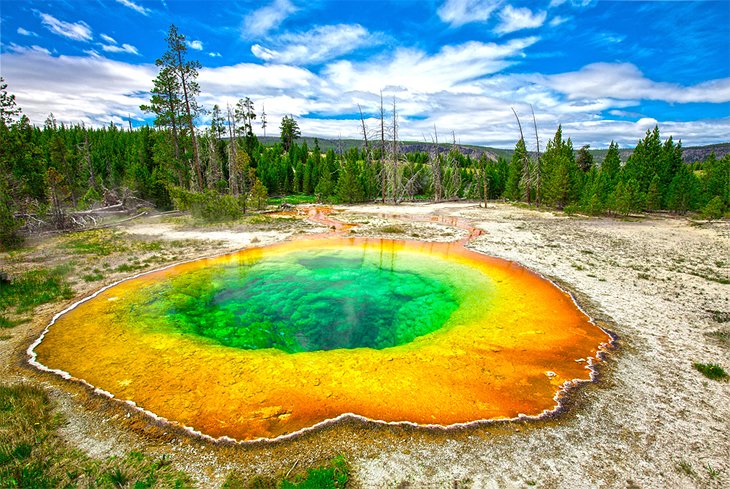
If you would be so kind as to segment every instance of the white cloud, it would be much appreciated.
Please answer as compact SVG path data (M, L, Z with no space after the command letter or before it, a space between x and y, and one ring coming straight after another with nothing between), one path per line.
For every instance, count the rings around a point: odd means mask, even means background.
M381 43L380 36L372 34L359 24L342 24L339 25L318 26L307 32L295 34L284 34L273 40L271 49L255 43L251 48L251 52L261 60L289 64L315 64L336 58L364 46L373 46Z
M536 38L525 38L499 44L474 42L456 46L445 46L434 55L411 49L400 49L390 55L363 62L336 61L317 73L305 68L274 63L265 65L252 63L201 69L198 80L201 88L199 102L204 106L234 104L239 98L250 96L258 108L265 103L270 125L268 133L276 133L280 118L288 113L297 117L304 134L325 137L359 137L360 131L356 105L361 104L366 115L377 113L381 88L389 111L395 96L400 117L400 136L406 140L425 140L435 125L443 135L453 131L460 142L513 148L519 134L510 107L531 120L529 103L534 107L542 142L551 137L561 122L566 136L571 136L576 146L606 147L613 138L623 146L633 146L657 120L664 136L673 135L688 145L725 141L730 133L730 118L681 122L663 119L647 107L637 108L644 98L661 95L666 101L730 101L730 80L716 80L688 87L651 81L630 65L589 65L580 71L555 75L502 73L505 66L516 63ZM139 110L139 105L147 102L157 67L150 65L136 65L111 60L90 50L88 56L54 56L42 47L11 45L3 55L3 75L12 80L18 102L34 123L41 124L51 110L61 122L102 126L129 113L136 119L149 118ZM378 124L371 116L366 122L374 129ZM327 117L310 117L313 112ZM626 84L610 88L623 80Z
M569 21L570 19L566 17L560 16L556 16L550 20L549 25L552 27L556 27L560 25Z
M222 54L218 52L209 52L208 55L209 56L214 58L221 57L222 57Z
M127 53L137 55L139 55L137 48L129 44L124 43L120 46L116 45L101 45L103 51L107 52L116 53Z
M42 124L49 112L53 112L59 121L70 123L83 123L97 127L107 124L113 116L130 114L140 119L143 115L139 109L139 105L148 101L148 92L152 86L152 80L158 71L154 65L136 65L115 61L99 56L53 56L46 50L33 48L18 48L3 55L3 74L13 81L13 91L16 95L18 104L34 123Z
M191 41L186 41L186 45L192 49L197 50L203 50L203 43L199 40L195 40Z
M9 45L9 50L13 52L18 54L37 53L49 55L51 54L49 50L40 46L36 45L29 46L22 46L12 43Z
M588 6L597 2L597 0L570 0L570 4L575 7L584 7ZM564 4L567 0L551 0L549 4L549 8L553 8Z
M421 51L411 49L399 48L389 59L381 59L355 64L349 61L341 61L329 65L324 72L327 78L344 90L353 90L372 91L384 87L402 87L414 95L440 92L444 90L456 90L463 92L473 90L465 82L496 73L510 65L515 64L515 60L524 56L523 50L537 41L536 37L512 40L505 44L483 43L474 41L455 46L445 46L437 53L430 56Z
M141 14L148 16L151 11L150 9L146 8L135 3L130 0L115 0L119 3L131 9L132 9Z
M113 38L112 37L105 34L101 34L100 37L105 41L110 44L117 44L117 41Z
M504 34L526 29L533 29L542 26L545 21L547 16L547 12L541 11L534 13L528 8L515 8L510 5L508 5L499 12L500 22L495 29L495 33Z
M252 12L244 18L242 30L242 34L244 38L251 38L266 35L272 30L278 27L288 16L297 11L297 8L288 0L275 0L272 4L258 9Z
M456 27L473 22L483 22L489 19L492 13L502 2L501 0L446 0L437 11L439 18L444 22L449 23L452 27Z
M89 25L82 21L75 23L71 23L60 20L46 13L38 12L43 25L52 32L54 33L73 40L82 41L90 41L92 38L92 31Z
M650 80L634 65L629 63L595 63L590 64L575 72L540 77L540 82L556 91L564 94L570 99L605 97L620 99L633 99L656 100L672 103L690 103L694 102L725 103L730 102L730 78L712 80L691 86L687 86Z
M19 34L25 36L34 37L38 37L38 34L34 32L30 31L27 30L21 27L18 27L17 32Z

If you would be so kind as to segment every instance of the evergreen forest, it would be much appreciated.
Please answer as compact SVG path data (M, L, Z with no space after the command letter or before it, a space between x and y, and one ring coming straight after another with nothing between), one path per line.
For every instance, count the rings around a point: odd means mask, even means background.
M278 123L279 143L263 145L254 133L254 127L269 128L266 111L256 112L254 100L243 96L235 106L202 108L195 99L201 92L196 80L200 63L189 59L184 36L172 25L167 38L168 50L157 60L158 72L148 103L140 108L154 117L153 126L96 128L58 123L51 113L41 127L24 115L6 83L0 80L0 248L13 247L34 222L43 222L60 229L75 225L68 213L107 205L128 197L161 210L176 208L208 220L234 219L253 209L264 209L272 196L305 195L311 201L336 203L471 200L482 202L497 199L594 215L626 215L642 211L701 212L705 218L721 218L730 208L730 154L689 165L683 162L681 141L662 139L658 126L648 131L625 163L620 160L619 147L612 141L604 160L598 165L587 147L576 149L559 126L542 151L528 152L526 138L520 134L510 160L483 153L477 157L462 154L456 144L430 144L427 151L403 152L399 143L397 105L386 107L381 97L379 127L368 129L362 118L362 145L342 151L298 144L301 134L296 119L287 115ZM204 115L211 122L204 128L198 125Z

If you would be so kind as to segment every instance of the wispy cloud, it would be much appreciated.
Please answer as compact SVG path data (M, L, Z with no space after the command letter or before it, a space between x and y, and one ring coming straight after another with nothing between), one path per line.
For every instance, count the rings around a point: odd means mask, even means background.
M569 21L570 19L566 17L560 16L555 16L550 20L549 25L552 27L556 27L560 25Z
M547 12L541 11L534 13L528 8L514 8L509 4L498 13L500 21L494 31L499 34L505 34L526 29L533 29L542 26L545 21L547 16Z
M222 57L222 54L219 52L210 52L209 51L208 56L215 58Z
M107 52L116 53L126 53L130 54L139 55L137 48L129 44L124 43L120 46L118 45L101 45L103 51Z
M39 12L42 24L50 31L61 36L78 41L90 41L92 38L92 31L89 25L82 21L73 23L62 21L46 13Z
M103 40L110 44L117 44L117 42L115 39L108 35L102 33L100 36Z
M503 2L500 0L446 0L437 11L439 18L444 22L448 23L453 27L458 27L465 24L473 22L483 22L489 19L494 10Z
M19 34L25 36L34 37L38 37L38 34L34 32L30 31L27 30L21 27L18 27L17 32Z
M295 34L291 33L282 35L275 39L266 47L259 44L254 44L251 49L254 56L265 61L289 64L316 64L336 58L365 46L373 46L382 43L380 35L372 34L360 24L341 24L337 25L318 26L307 32Z
M120 4L133 10L143 15L148 16L151 11L150 9L144 7L137 4L130 0L115 0Z
M51 54L49 50L40 46L36 45L28 46L21 46L14 43L10 43L9 50L17 54L39 54L49 55Z
M577 71L555 75L541 77L539 82L566 96L570 99L605 97L620 99L656 100L672 103L694 103L698 102L715 103L730 103L730 78L712 80L689 86L663 82L657 82L647 78L636 66L630 63L595 63L588 65Z
M272 30L276 28L289 16L298 10L289 0L275 0L272 4L258 9L252 12L244 18L242 33L244 38L248 38L262 36L267 34Z
M422 95L447 90L455 90L462 93L473 91L473 87L463 83L492 75L513 64L524 55L523 50L538 41L537 36L523 39L516 39L504 44L478 42L474 41L454 46L446 45L437 53L429 55L423 51L403 48L399 49L388 59L381 59L358 63L347 61L339 61L328 66L324 73L342 91L358 90L370 91L377 87L399 87L411 96L416 104Z

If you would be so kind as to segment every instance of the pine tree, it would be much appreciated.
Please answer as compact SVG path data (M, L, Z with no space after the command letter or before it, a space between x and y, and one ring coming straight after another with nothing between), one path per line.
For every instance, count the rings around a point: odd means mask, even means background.
M340 175L337 185L336 194L339 201L346 203L352 203L364 201L364 191L358 175L359 171L357 162L353 161L346 161L343 170Z
M607 176L612 186L617 182L621 169L621 163L617 144L613 141L611 141L608 151L602 164L601 165L601 172Z
M281 135L281 140L285 151L288 152L295 140L301 137L301 133L297 121L291 116L283 116L280 127Z
M662 204L662 194L660 188L660 180L659 176L655 174L650 183L646 199L646 208L651 211L660 209Z
M21 109L17 107L14 94L7 93L7 84L1 76L0 78L0 125L10 126L21 113Z
M517 143L510 162L504 194L507 199L515 201L519 201L521 197L520 184L523 171L523 162L527 155L524 139L520 139Z
M668 196L668 204L669 209L678 213L686 213L687 211L696 209L697 191L698 183L696 178L687 166L683 165L673 179L669 187Z
M576 163L578 167L582 172L586 173L590 171L594 166L594 162L593 155L589 151L590 145L585 145L577 152L576 159Z
M251 206L256 208L260 210L265 208L267 203L268 197L267 189L259 179L255 178L254 182L249 195L249 201L251 202Z
M167 68L176 79L182 92L183 115L182 122L187 126L192 145L192 163L198 190L202 190L204 186L203 176L201 167L197 137L194 125L194 121L200 111L195 97L200 94L200 88L196 80L201 64L197 61L186 60L187 48L185 36L179 32L176 26L172 24L169 29L167 39L168 49L161 58L156 61L156 65L163 70Z

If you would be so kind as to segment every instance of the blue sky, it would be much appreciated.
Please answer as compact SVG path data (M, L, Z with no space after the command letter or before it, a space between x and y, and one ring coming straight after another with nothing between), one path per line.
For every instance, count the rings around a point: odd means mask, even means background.
M518 134L511 107L527 120L533 107L543 141L552 136L559 123L578 146L606 147L611 140L630 147L658 122L664 137L671 135L689 145L730 141L730 1L624 1L550 0L526 2L491 0L308 1L288 0L225 2L115 0L51 1L0 0L0 71L30 120L40 125L51 111L59 121L97 125L125 122L130 115L135 126L151 121L138 107L146 102L156 71L154 62L166 49L164 38L172 22L187 36L190 57L202 62L200 102L208 108L251 96L259 110L264 106L269 119L268 134L276 134L281 116L291 114L297 118L304 134L348 138L359 137L358 104L363 108L369 130L376 130L381 89L388 105L397 104L400 137L415 140L430 140L435 126L440 134L453 134L460 142L513 148Z

